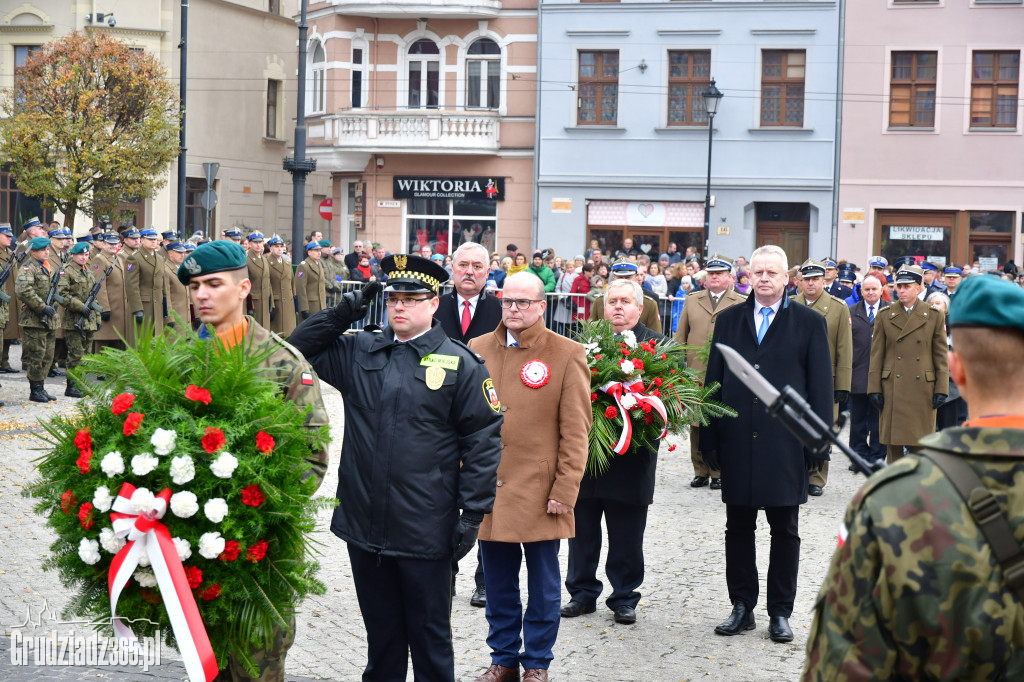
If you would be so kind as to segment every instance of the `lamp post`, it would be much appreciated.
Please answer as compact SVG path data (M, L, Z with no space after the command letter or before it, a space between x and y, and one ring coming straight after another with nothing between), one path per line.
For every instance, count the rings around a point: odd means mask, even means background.
M706 193L704 209L704 237L703 256L704 260L710 257L709 244L710 203L712 144L713 121L723 93L718 90L715 84L713 77L708 87L702 94L706 112L708 116L708 156Z

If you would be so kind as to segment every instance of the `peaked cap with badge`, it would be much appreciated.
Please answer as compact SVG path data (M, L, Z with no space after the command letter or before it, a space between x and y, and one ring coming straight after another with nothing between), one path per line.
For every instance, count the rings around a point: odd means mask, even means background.
M428 259L413 255L396 254L385 257L381 262L381 269L388 279L384 292L405 292L414 293L418 292L438 294L440 285L448 281L449 275L443 267Z

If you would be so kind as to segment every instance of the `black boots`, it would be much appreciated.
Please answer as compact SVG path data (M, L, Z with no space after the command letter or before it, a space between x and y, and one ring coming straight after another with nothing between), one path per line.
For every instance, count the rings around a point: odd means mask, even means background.
M66 389L64 395L75 398L81 398L85 395L74 385L73 380L70 376L68 376Z
M47 403L57 398L53 397L44 391L44 381L29 381L30 387L29 401Z

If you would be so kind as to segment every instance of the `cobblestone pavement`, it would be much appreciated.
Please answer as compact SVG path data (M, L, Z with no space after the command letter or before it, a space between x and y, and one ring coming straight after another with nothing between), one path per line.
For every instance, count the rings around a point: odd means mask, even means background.
M648 568L635 626L615 625L610 611L601 606L596 614L562 621L550 675L557 682L624 682L714 679L718 682L797 680L802 667L812 604L829 563L843 509L862 481L847 470L847 462L836 459L824 497L810 499L800 513L802 544L797 602L791 622L796 640L788 646L769 641L764 600L755 608L757 630L732 638L716 636L712 629L730 614L724 572L724 508L716 492L688 487L692 473L686 441L669 438L679 446L671 453L662 445L654 504L650 510L645 543ZM177 652L162 651L162 665L146 673L134 668L58 668L14 667L10 659L11 627L23 622L27 608L39 609L44 601L59 613L69 598L56 575L40 570L53 536L31 509L33 501L21 496L22 486L35 476L32 460L41 444L36 420L72 409L74 400L63 397L63 378L47 380L47 389L61 397L49 406L26 402L29 387L23 374L0 375L0 397L8 403L0 412L0 620L5 635L0 639L0 680L186 679ZM359 680L365 659L364 633L343 543L328 532L329 513L323 512L320 527L325 553L321 575L329 587L325 595L307 601L301 609L296 643L288 657L289 679ZM452 616L457 680L473 680L489 665L484 610L468 605L475 559L469 555L458 578ZM337 440L332 445L332 465L319 494L334 495L342 410L340 394L325 385L325 397ZM770 533L762 514L758 528L758 552L763 596ZM567 550L563 542L561 554L563 577Z

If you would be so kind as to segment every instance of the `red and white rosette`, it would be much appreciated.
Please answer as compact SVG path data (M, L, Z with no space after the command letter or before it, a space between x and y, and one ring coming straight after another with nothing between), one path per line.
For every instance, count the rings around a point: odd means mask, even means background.
M539 359L534 359L523 365L520 373L522 381L527 387L535 389L542 387L548 383L550 376L550 370L548 365Z
M159 521L167 511L172 491L168 487L155 496L145 488L137 489L129 483L124 483L112 505L111 518L115 535L127 538L127 543L112 560L108 580L112 620L116 635L132 644L138 640L131 628L118 617L116 607L121 592L136 570L142 549L146 549L190 680L208 682L218 675L217 662L175 546L167 527Z
M640 406L647 404L660 415L666 425L659 437L664 438L667 433L667 411L661 399L657 397L643 394L643 380L638 377L625 382L610 382L600 387L600 390L611 396L615 401L623 416L623 427L618 440L613 449L616 454L623 455L628 451L632 438L632 421L629 415L629 410L623 406L623 397L628 394L632 396Z

